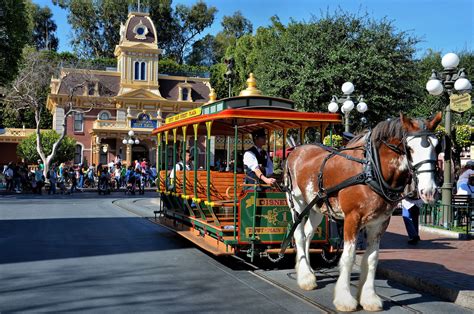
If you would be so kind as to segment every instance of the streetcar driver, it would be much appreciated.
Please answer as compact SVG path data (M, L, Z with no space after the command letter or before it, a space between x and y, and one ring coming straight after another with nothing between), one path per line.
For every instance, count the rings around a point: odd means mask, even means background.
M263 148L266 143L266 135L264 129L259 129L251 133L254 144L250 149L246 151L243 158L245 173L246 174L245 181L246 184L264 183L269 185L273 185L277 179L269 177L273 174L273 163L268 154Z

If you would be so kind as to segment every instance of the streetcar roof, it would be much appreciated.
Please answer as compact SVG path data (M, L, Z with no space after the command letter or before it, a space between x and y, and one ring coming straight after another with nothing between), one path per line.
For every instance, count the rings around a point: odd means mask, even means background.
M268 130L310 127L326 126L332 123L342 123L341 116L338 114L317 112L301 112L293 109L293 102L285 99L268 97L253 97L234 97L220 100L203 106L174 116L167 119L167 123L153 130L152 134L156 134L178 128L199 124L198 130L198 134L205 134L206 130L205 122L212 122L212 133L218 135L234 135L234 125L238 125L238 133L249 133L260 128L264 128Z

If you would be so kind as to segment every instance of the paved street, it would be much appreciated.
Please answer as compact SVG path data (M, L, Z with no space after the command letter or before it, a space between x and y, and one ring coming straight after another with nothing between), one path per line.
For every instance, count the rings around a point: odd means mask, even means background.
M109 197L97 197L96 192L53 198L34 196L0 196L0 282L0 312L86 311L91 312L228 312L271 313L335 312L331 300L337 271L327 269L321 270L319 290L304 293L296 287L292 269L250 271L246 269L232 268L209 256L166 229L152 223L142 216L151 216L154 205L151 199L123 199L123 194L113 194ZM385 296L384 309L392 313L419 312L433 312L469 313L465 309L385 280L377 280L378 290ZM156 194L147 192L150 197Z

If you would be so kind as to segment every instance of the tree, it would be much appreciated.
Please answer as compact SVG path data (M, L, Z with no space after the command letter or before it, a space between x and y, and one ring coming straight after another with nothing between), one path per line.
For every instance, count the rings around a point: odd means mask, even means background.
M39 159L41 159L36 147L37 145L37 138L36 134L32 134L22 141L20 143L17 147L17 154L27 162L31 163L35 162ZM57 162L57 163L69 161L74 158L76 144L76 140L66 135L57 150L57 152L51 162ZM41 142L40 144L43 148L46 155L51 154L54 143L57 142L60 136L58 133L52 130L49 130L41 133Z
M23 61L19 73L11 85L6 97L6 102L10 109L18 111L27 109L34 112L36 127L36 147L38 154L45 165L44 170L44 174L48 171L50 163L53 161L62 142L65 138L67 117L78 111L74 107L74 100L75 94L79 89L88 88L89 84L96 81L90 71L86 70L78 70L77 73L68 89L68 98L64 105L64 114L63 131L59 134L59 138L52 144L51 152L49 154L42 145L42 134L40 131L42 113L46 110L46 104L44 100L44 90L48 88L50 84L50 78L55 74L56 68L52 54L45 51L36 51L32 49L25 49ZM71 73L64 73L63 81L66 81ZM90 108L86 112L91 110L93 105Z
M198 1L197 3L190 7L183 5L177 5L174 15L177 27L175 35L176 36L170 53L179 64L183 64L186 54L187 54L194 39L198 35L213 23L217 9L214 7L208 7L203 1Z
M32 8L33 29L32 36L32 40L31 44L35 46L37 50L45 49L52 50L56 51L58 47L59 41L55 34L57 27L56 23L52 19L52 13L49 7L41 7L33 3Z
M17 72L22 50L26 43L30 40L31 32L31 21L30 21L27 9L26 2L22 0L0 0L0 86L4 86L14 78Z
M53 0L53 3L68 11L68 21L72 28L74 33L72 41L75 51L84 56L97 58L102 57L113 57L113 52L116 44L119 42L120 36L119 32L121 23L126 21L128 12L128 5L132 1L114 0Z
M345 81L352 81L358 92L364 95L370 107L366 115L373 124L387 117L398 115L399 111L406 111L414 102L417 88L416 81L417 70L413 57L418 39L395 29L391 22L385 20L375 21L366 16L356 16L341 12L332 15L327 14L308 23L292 21L286 26L281 23L277 17L273 17L271 26L258 29L255 36L245 35L238 40L234 50L227 50L235 56L238 81L234 84L244 86L244 79L250 73L240 73L252 71L256 76L259 89L266 95L288 98L294 101L299 110L327 112L327 107L332 95L341 95L340 88ZM360 115L353 111L351 120L357 126Z
M186 58L186 63L190 65L207 66L209 67L216 63L220 61L220 60L216 54L216 50L217 44L215 37L211 35L207 35L199 40L193 43L191 52Z

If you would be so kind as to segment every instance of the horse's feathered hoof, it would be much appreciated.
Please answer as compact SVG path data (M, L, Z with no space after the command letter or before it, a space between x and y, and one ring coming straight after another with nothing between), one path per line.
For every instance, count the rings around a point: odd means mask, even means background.
M383 304L381 299L376 295L372 297L371 297L368 303L366 299L364 303L361 299L361 305L365 311L373 312L382 311L383 309Z
M300 288L307 291L313 290L318 287L317 286L316 277L313 275L306 275L304 278L298 277L298 284Z
M339 300L341 301L335 300L333 302L337 310L341 312L352 312L357 310L358 306L358 302L352 297L344 300Z

